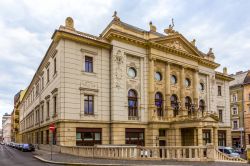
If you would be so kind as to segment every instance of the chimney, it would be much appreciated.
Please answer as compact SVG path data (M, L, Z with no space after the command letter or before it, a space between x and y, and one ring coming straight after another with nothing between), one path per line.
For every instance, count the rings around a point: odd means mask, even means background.
M227 67L224 67L223 70L223 74L227 75L228 74L227 71Z

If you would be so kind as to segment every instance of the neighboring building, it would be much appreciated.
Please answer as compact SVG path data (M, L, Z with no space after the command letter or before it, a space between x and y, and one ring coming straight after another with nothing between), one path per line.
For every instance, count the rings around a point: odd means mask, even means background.
M235 74L229 75L235 79L236 80L231 81L230 84L230 103L231 111L232 139L232 145L235 147L245 147L244 138L245 138L244 119L244 95L243 97L244 90L243 86L244 80L248 72L247 71L245 72L240 71Z
M2 142L2 137L3 139L2 134L2 129L0 127L0 142Z
M243 83L244 91L243 95L244 97L244 116L245 132L245 139L246 145L250 145L250 71L248 71Z
M2 128L3 134L3 142L6 143L11 142L11 116L8 114L6 112L4 116L3 114L2 121L2 127L3 129Z
M19 133L19 125L20 127L19 120L20 104L26 91L27 90L22 90L20 91L15 95L14 100L14 109L11 115L11 140L15 142L21 143L21 135Z
M179 33L173 30L173 24L165 30L166 34L156 33L156 28L151 22L149 32L122 22L115 14L113 20L98 37L75 30L72 18L66 18L66 24L54 32L51 44L28 87L20 106L20 130L23 142L47 144L53 140L53 144L65 146L104 144L133 144L149 146L181 146L204 145L208 143L224 146L231 146L231 134L229 92L229 81L234 80L227 75L226 67L222 73L214 71L220 65L213 61L215 57L211 48L207 54L200 52L195 45L195 40L190 42ZM51 134L48 127L53 123L57 126L55 132Z

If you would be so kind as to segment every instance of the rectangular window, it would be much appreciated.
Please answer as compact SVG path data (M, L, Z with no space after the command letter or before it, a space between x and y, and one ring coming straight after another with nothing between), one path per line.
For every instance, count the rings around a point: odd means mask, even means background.
M233 102L236 102L237 100L237 95L235 93L233 96Z
M233 122L233 129L238 129L238 122L239 121L235 120Z
M163 137L166 136L166 130L164 129L159 129L159 137Z
M41 131L41 144L43 144L43 131Z
M42 89L44 89L44 79L43 75L41 79Z
M53 141L53 145L56 145L57 139L57 135L56 137L57 133L57 131L56 128L52 134L54 135L52 135Z
M233 115L237 115L238 113L237 108L235 107L233 107Z
M45 120L44 119L44 105L41 105L41 121Z
M203 130L203 145L206 145L207 143L211 143L211 134L210 130Z
M222 96L221 86L218 86L218 96Z
M93 72L93 58L91 57L85 56L85 72Z
M47 84L49 82L50 76L49 71L49 67L47 70Z
M54 116L56 116L57 112L57 96L55 96L53 97L54 105Z
M84 114L89 115L93 115L94 113L94 96L92 95L84 95Z
M226 131L218 131L218 146L226 146Z
M46 130L46 144L49 144L49 130Z
M250 134L248 134L248 144L250 144Z
M57 71L56 58L54 58L54 73L55 75Z
M47 102L46 100L46 104L47 114L47 118L49 118L50 114L50 107L49 109L50 104L49 99Z
M219 118L219 122L223 122L223 110L218 110Z
M36 98L39 94L39 81L36 85Z
M125 140L126 142L124 143L129 144L131 145L131 144L135 145L144 146L144 129L138 128L126 128L125 131Z
M102 144L102 129L100 128L76 128L76 145L79 146L94 146L96 144Z

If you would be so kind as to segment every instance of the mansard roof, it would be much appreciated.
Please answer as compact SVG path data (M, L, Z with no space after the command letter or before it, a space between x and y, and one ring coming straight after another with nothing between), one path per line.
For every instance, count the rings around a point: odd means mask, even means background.
M248 71L244 80L243 84L250 84L250 71Z

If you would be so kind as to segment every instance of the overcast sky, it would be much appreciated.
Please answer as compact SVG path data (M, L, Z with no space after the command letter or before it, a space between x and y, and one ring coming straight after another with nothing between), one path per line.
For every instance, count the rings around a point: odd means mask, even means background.
M222 67L227 66L229 73L233 73L237 71L249 69L250 33L250 0L149 0L49 0L0 0L0 30L1 34L0 41L0 118L6 112L10 113L13 109L13 96L21 89L25 89L29 84L33 76L51 41L50 39L54 30L64 23L65 17L70 16L74 19L76 29L90 34L99 35L111 20L114 10L117 10L118 14L122 21L139 27L148 30L149 28L148 24L151 20L157 28L157 31L162 32L171 22L171 18L174 18L175 24L175 29L181 33L189 40L195 38L198 48L207 54L209 48L212 47L216 57L216 62L220 63Z

